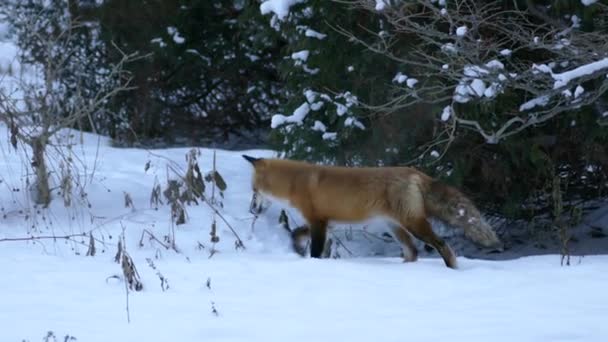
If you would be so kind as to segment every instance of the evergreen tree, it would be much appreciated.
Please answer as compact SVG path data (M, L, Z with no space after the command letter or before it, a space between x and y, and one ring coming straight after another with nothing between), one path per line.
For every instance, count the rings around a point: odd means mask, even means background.
M143 137L194 136L221 139L232 133L238 134L268 124L268 114L277 104L277 79L274 66L276 57L277 41L272 35L261 36L256 32L262 24L259 12L251 10L253 2L228 0L220 1L121 1L110 0L103 3L100 16L105 44L114 43L127 53L137 51L147 56L131 66L136 90L115 102L115 110L128 118L128 127Z
M349 3L312 1L282 2L292 4L287 12L274 1L262 2L261 9L287 41L286 58L280 71L286 80L290 101L282 106L284 114L272 118L277 148L292 157L334 161L339 164L396 165L415 165L434 175L471 192L487 212L513 218L530 218L540 214L552 216L579 207L580 202L604 197L607 189L608 134L606 124L608 82L603 68L559 84L558 78L561 74L607 58L605 6L598 3L574 1L499 3L480 1L451 2L354 0ZM323 40L305 35L308 27L326 35ZM361 130L352 125L354 118L366 128Z
M279 32L286 42L283 62L279 65L288 100L281 105L281 114L274 115L271 123L274 146L287 156L301 159L334 161L342 164L391 163L399 153L408 150L408 140L417 138L417 133L428 127L428 123L416 119L417 113L407 116L392 115L372 108L388 101L395 90L394 83L388 82L399 69L396 63L353 43L341 31L354 32L363 39L373 41L377 38L368 31L371 27L380 32L387 23L374 13L350 8L334 1L306 1L294 2L287 12L274 1L261 3L260 11L269 18L269 25ZM411 135L400 134L404 126L412 131Z

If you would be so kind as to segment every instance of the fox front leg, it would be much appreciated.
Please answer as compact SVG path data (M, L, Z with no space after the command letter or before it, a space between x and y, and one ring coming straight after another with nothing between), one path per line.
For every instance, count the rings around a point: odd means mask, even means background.
M310 254L312 258L321 258L324 250L327 232L327 221L315 221L310 224L311 244L311 249Z

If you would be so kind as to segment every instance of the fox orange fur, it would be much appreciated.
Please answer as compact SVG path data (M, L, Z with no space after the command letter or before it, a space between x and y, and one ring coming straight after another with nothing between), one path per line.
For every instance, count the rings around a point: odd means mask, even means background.
M457 268L456 256L448 244L433 232L427 218L436 217L451 225L463 228L465 235L473 241L486 247L500 248L501 244L494 231L485 221L478 210L471 201L455 188L444 184L413 168L407 167L351 167L325 166L292 160L259 158L243 155L254 167L253 183L254 192L289 201L290 205L298 209L310 227L311 245L310 251L311 257L319 258L324 250L328 221L356 222L376 217L384 217L392 224L391 233L401 243L405 261L416 261L417 251L412 239L411 235L431 246L439 252L448 268Z

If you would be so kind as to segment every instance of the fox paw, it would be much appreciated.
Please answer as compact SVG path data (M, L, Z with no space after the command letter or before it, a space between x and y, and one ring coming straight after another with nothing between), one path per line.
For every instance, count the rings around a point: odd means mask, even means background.
M417 261L417 255L412 253L403 253L402 251L401 255L404 263L409 262L413 262Z

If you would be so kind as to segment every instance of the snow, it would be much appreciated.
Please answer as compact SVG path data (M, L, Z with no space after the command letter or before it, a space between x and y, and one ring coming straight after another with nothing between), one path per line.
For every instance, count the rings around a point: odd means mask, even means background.
M166 45L163 40L162 38L158 37L150 40L150 43L157 44L162 48L166 47Z
M510 56L512 54L512 50L508 49L504 49L500 51L500 54L503 56Z
M404 82L408 79L408 76L399 72L394 76L394 77L392 81L395 83L401 84Z
M360 121L353 117L349 117L345 119L344 125L347 127L354 126L362 130L365 130L365 127Z
M481 97L492 98L503 91L503 85L499 82L503 82L507 79L502 73L497 72L504 69L504 64L496 59L487 62L483 66L477 65L466 65L463 69L463 76L456 87L454 92L453 99L460 103L466 103L471 100L471 96L476 97ZM490 79L495 77L496 80Z
M498 88L499 88L498 84L494 83L493 83L488 87L486 89L483 95L488 98L492 98L496 96L498 92Z
M306 29L305 34L306 38L307 37L315 38L321 40L325 39L327 35L325 34L320 33L311 29Z
M307 89L302 93L304 93L304 97L305 96L308 103L312 103L316 100L318 95L317 94L316 92L309 89Z
M339 103L336 103L336 114L339 116L343 116L348 110L347 106L344 105Z
M581 19L576 15L572 15L571 20L572 24L572 28L580 28Z
M441 46L441 50L444 52L449 53L456 53L458 50L454 44L452 43L446 43Z
M460 37L462 37L466 35L468 31L468 30L467 26L461 26L456 29L456 35Z
M548 65L544 64L533 64L532 69L533 71L547 73L552 73L552 71L550 67Z
M0 89L6 94L10 94L15 106L20 110L28 110L26 102L24 100L23 86L27 87L42 86L43 80L43 76L42 69L35 65L21 64L19 56L20 52L19 48L12 40L9 33L9 29L8 25L1 22L2 18L0 16Z
M582 86L578 85L575 90L574 95L575 98L578 98L580 96L584 93L584 88Z
M308 73L313 75L317 74L320 70L319 68L310 68L306 65L303 65L303 70Z
M524 103L520 106L519 111L521 112L532 109L538 106L541 107L546 106L549 102L550 101L550 97L546 95L532 99Z
M323 101L318 101L311 104L310 105L310 109L314 111L317 111L323 107L324 103Z
M580 66L572 70L557 74L552 73L549 67L548 73L551 72L554 79L554 89L556 89L566 85L571 81L578 78L585 76L590 75L604 69L608 68L608 57L595 62Z
M419 81L418 80L413 78L408 78L410 79L407 79L406 83L409 88L413 88Z
M176 27L169 26L168 28L167 26L167 33L172 36L173 41L177 44L182 44L186 41L185 40L180 34Z
M485 66L490 69L504 69L504 65L503 63L499 61L494 59L486 63Z
M375 9L377 11L381 11L385 9L386 8L386 4L384 0L376 0Z
M445 122L446 121L451 117L452 113L452 107L450 106L445 106L443 110L441 116L441 120Z
M316 131L325 132L327 128L326 127L323 123L317 120L315 120L313 127L312 125L312 130Z
M290 7L297 4L306 1L304 0L267 0L260 4L260 8L261 14L265 15L271 13L275 14L279 20L283 21L289 13Z
M599 0L581 0L581 3L586 6L589 6L596 3Z
M179 253L164 248L158 242L145 239L138 245L142 232L146 228L162 240L171 227L169 204L161 205L157 210L150 207L150 191L156 181L165 181L168 163L179 169L185 167L184 157L190 148L149 150L112 147L108 138L65 130L61 139L84 140L71 151L95 175L89 175L87 192L91 207L66 209L56 199L49 209L22 213L28 202L26 191L1 191L0 200L4 217L0 216L0 239L35 235L66 234L92 230L98 239L96 256L85 256L87 247L70 241L0 242L2 308L0 315L2 341L40 341L50 330L63 341L66 334L86 342L127 341L248 341L375 341L448 340L453 342L488 341L604 341L608 338L607 311L608 256L573 257L571 267L560 267L558 255L533 256L501 261L481 260L458 256L459 270L448 269L437 256L422 257L415 263L402 263L396 243L387 244L394 249L385 256L361 253L350 256L344 250L338 259L304 259L290 250L287 232L276 223L281 207L275 202L253 223L248 209L251 196L251 165L240 156L245 154L263 158L276 155L270 150L217 151L217 168L228 184L220 212L241 236L247 249L235 250L231 231L218 219L217 253L210 257L209 229L214 213L204 205L188 206L188 223L174 228ZM145 286L141 292L129 292L130 324L125 309L125 289L119 265L113 261L117 238L124 228L127 249ZM28 158L1 140L0 172L3 189L20 188L26 183L19 174ZM212 149L200 148L200 169L209 170L212 164ZM135 209L124 207L123 193L130 193ZM167 279L170 288L162 290L157 271ZM293 222L302 222L296 211L287 207ZM7 137L7 128L0 125L0 136ZM374 241L360 238L367 246ZM32 222L38 222L38 228L31 230Z
M435 158L438 158L440 155L438 151L434 150L430 152L430 155Z
M309 55L309 51L307 50L300 50L302 51L295 52L291 54L291 58L295 60L303 61L304 62L308 59Z
M464 69L463 73L465 76L472 77L480 77L489 73L488 70L482 67L475 65L469 65L464 67Z
M479 97L483 96L486 89L486 86L484 82L480 79L475 79L471 82L470 86L474 94Z
M326 132L322 134L323 141L324 140L336 140L337 136L337 133L335 132Z
M356 69L352 66L353 65L349 66L348 65L347 70L348 72L352 72Z
M272 116L271 121L271 128L276 128L286 123L292 123L301 124L304 119L308 114L310 110L310 107L308 103L304 103L295 110L293 114L289 116L285 116L281 114L276 114Z

